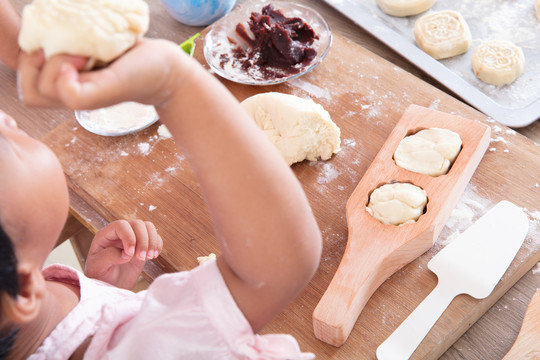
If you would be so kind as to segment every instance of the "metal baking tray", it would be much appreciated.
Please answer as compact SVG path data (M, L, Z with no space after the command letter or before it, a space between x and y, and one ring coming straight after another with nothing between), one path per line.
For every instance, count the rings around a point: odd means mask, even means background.
M382 12L378 7L375 0L323 0L424 71L473 106L495 120L507 126L517 128L527 126L540 118L540 21L537 20L533 1L527 0L503 1L481 0L440 0L428 11L453 10L460 12L466 20L471 30L473 41L468 53L444 60L436 60L418 48L415 42L413 30L416 19L424 14L402 18L390 16ZM471 68L471 58L474 50L483 40L503 39L511 41L522 48L525 56L525 72L512 84L501 86L489 85L477 79Z

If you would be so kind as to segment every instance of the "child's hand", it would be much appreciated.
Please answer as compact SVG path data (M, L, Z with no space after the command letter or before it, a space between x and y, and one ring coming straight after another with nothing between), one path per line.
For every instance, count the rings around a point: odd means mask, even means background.
M56 55L46 60L41 50L31 54L22 52L18 67L18 89L21 100L28 105L48 107L65 106L74 109L92 109L109 106L124 101L136 101L147 104L158 106L167 101L172 91L178 88L186 74L191 74L191 68L197 63L192 59L174 43L165 40L149 39L141 39L136 45L105 68L87 72L82 71L87 59L78 56L64 55Z
M85 275L91 278L101 280L118 287L130 289L134 286L141 272L146 261L157 257L161 251L163 243L154 226L151 222L139 220L118 220L111 223L96 234L91 245L86 262Z

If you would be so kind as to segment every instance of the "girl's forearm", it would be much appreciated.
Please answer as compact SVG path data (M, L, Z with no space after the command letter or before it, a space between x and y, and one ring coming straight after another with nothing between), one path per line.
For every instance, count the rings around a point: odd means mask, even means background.
M17 65L17 60L19 52L18 39L18 35L20 27L20 17L12 6L9 0L0 0L0 60L5 64L12 69L16 69Z
M231 271L230 288L238 280L240 290L235 293L236 301L242 303L243 291L247 289L246 297L251 296L250 289L260 289L261 297L270 296L269 310L267 314L270 318L290 301L312 276L318 263L321 249L320 233L304 193L294 174L278 152L234 98L221 83L198 65L188 77L184 75L178 92L174 93L167 105L159 109L161 119L166 124L197 175L212 217L226 268L223 272ZM270 319L259 320L263 323Z

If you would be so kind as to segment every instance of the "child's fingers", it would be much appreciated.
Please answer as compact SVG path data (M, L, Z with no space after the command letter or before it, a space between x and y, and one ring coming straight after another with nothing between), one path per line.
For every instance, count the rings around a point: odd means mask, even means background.
M135 255L137 242L137 236L132 227L130 222L125 220L118 220L113 222L114 226L111 228L114 230L114 234L109 234L112 236L109 238L112 242L114 240L113 238L120 240L122 245L124 257L129 258Z
M101 270L109 269L113 265L119 265L124 264L130 261L131 257L126 256L122 249L114 247L110 247L105 249L100 252L99 256L95 257L93 265L95 269L103 269Z
M81 70L85 65L87 61L85 57L69 55L56 55L49 58L43 67L39 77L38 90L40 94L49 98L58 98L59 96L57 88L58 86L57 82L61 73L61 69L68 63L72 65L77 70Z
M147 229L149 242L147 254L147 259L149 260L157 257L161 251L162 247L162 239L158 234L154 224L151 222L145 220L145 224Z
M136 237L129 222L125 220L118 220L111 223L97 233L92 243L90 250L91 253L96 253L110 247L114 247L120 249L124 249L125 255L133 256L135 251Z
M40 75L45 63L45 57L42 50L31 54L23 52L21 53L18 67L17 78L17 87L18 95L21 101L28 105L48 107L56 105L54 101L43 96L39 91L39 83Z
M141 220L128 220L135 234L136 238L135 257L141 260L146 260L147 256L149 241L149 236L145 222Z
M65 105L73 109L91 109L109 106L127 100L126 93L122 83L117 77L115 73L108 68L100 70L84 73L78 73L73 66L65 65L61 70L58 80L58 90L60 97Z

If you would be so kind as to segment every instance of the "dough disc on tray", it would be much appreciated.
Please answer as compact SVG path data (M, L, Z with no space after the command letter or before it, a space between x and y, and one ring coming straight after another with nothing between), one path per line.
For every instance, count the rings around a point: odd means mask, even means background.
M525 61L523 51L512 43L507 41L497 40L491 40L483 43L476 48L473 54L471 61L472 68L475 75L484 82L495 85L499 85L510 84L515 80L523 73Z
M389 15L399 17L404 17L418 14L428 10L435 4L436 0L376 0L377 4L383 12Z
M424 51L435 59L442 59L452 57L466 52L470 46L472 38L468 25L462 15L454 11L448 10L431 13L423 16L416 21L414 28L414 33L417 44Z

